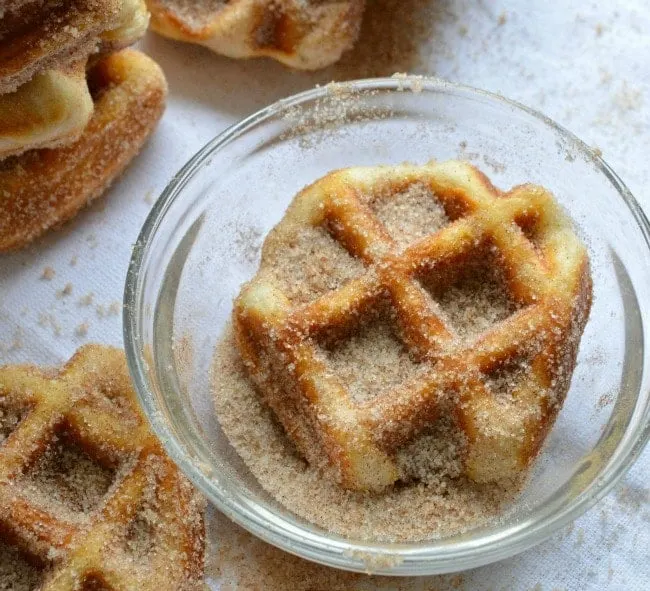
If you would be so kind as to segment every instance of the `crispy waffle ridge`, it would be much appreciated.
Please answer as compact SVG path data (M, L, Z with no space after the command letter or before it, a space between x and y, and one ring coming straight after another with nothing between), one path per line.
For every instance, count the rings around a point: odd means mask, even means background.
M324 67L337 61L345 51L350 50L358 37L365 0L146 0L152 15L151 25L153 30L172 39L204 45L217 53L234 58L270 57L297 69L312 70Z
M98 590L111 591L141 590L172 591L198 589L203 572L204 537L201 499L160 448L137 404L122 352L110 347L91 345L81 348L61 371L52 375L30 366L7 366L0 368L0 556L5 561L0 568L0 587L46 591Z
M31 0L20 4L15 4L0 17L0 159L32 149L49 148L70 143L79 138L92 114L93 103L85 77L87 61L93 61L100 55L123 48L137 40L148 27L148 13L143 0L69 0L61 2L44 3L38 0Z
M580 339L590 311L592 286L587 251L551 194L540 186L522 185L504 193L495 188L483 174L467 163L450 161L416 166L353 168L333 172L301 191L264 243L260 270L237 297L233 314L238 348L251 378L302 454L314 465L325 466L345 488L378 491L402 477L394 457L443 414L452 416L465 437L462 454L465 475L478 483L521 477L538 452L562 404L571 381ZM382 372L408 365L412 371L390 381L374 380L374 363L390 349L381 339L370 342L370 353L363 357L363 338L370 339L374 324L389 332L399 353L392 364L387 362ZM354 363L343 372L335 361L345 350ZM354 397L360 382L372 391L373 397Z
M132 49L125 49L101 58L88 72L88 80L94 104L92 117L78 140L69 145L50 150L34 150L0 161L0 251L22 247L47 230L73 217L79 210L101 194L116 176L120 174L137 153L154 128L163 112L167 88L164 76L158 65L144 54Z

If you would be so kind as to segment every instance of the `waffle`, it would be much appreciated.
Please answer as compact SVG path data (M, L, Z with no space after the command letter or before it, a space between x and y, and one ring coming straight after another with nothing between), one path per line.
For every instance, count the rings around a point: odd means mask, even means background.
M248 373L298 449L314 465L326 467L345 489L378 491L401 478L394 456L442 416L452 417L464 435L462 458L464 475L478 483L520 478L537 454L563 402L576 361L578 346L591 306L591 280L587 252L551 194L539 186L523 185L504 193L494 188L485 176L469 164L452 161L425 165L347 169L334 172L301 191L264 243L260 270L237 297L233 314L238 348Z
M92 113L93 103L86 81L86 65L92 52L91 62L98 58L94 52L99 48L100 54L122 48L134 42L145 32L148 22L148 14L143 0L119 0L120 13L112 12L110 3L96 1L83 3L64 3L64 10L54 17L58 9L37 11L33 1L24 8L27 14L19 19L20 14L0 19L0 27L5 29L5 38L0 40L0 58L5 60L0 67L0 129L0 159L32 149L57 147L78 140ZM70 28L89 32L69 39L64 38ZM48 36L40 39L39 34ZM39 23L33 22L38 17Z
M17 91L0 96L0 159L12 155L19 154L29 149L54 147L72 142L78 139L89 121L93 111L93 102L86 81L86 61L82 60L59 70L51 69L38 74L28 82L22 85Z
M91 120L78 140L71 145L51 150L33 150L0 162L0 251L22 247L47 230L71 218L83 207L103 192L116 176L120 174L136 154L155 126L163 111L167 87L162 72L155 62L138 51L127 49L102 57L88 73L88 81L94 101L94 110Z
M12 556L13 570L5 563L0 588L70 591L79 589L172 591L197 589L202 576L204 545L202 502L164 453L142 415L132 389L123 353L111 347L92 345L82 347L61 371L50 375L30 366L4 366L0 370L0 556Z
M65 0L61 2L48 2L44 0L26 0L9 4L0 17L0 94L13 92L39 72L63 67L72 62L87 58L97 47L101 35L107 31L121 26L122 0Z
M144 0L122 0L122 4L117 26L114 28L103 32L100 39L101 43L100 48L100 52L115 51L124 48L134 43L143 36L148 27L150 17Z
M146 0L152 16L151 25L153 30L172 39L204 45L217 53L234 58L270 57L296 69L312 70L324 67L337 61L345 51L351 49L358 36L365 0L232 0L228 2L221 0Z

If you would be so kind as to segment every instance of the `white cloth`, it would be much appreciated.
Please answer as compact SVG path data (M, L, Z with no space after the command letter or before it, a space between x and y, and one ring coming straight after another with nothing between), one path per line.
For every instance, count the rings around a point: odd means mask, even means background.
M164 40L150 33L141 45L164 67L170 86L169 106L161 125L140 156L108 194L58 232L53 232L27 250L0 258L0 362L30 361L50 364L65 361L83 341L121 344L121 299L130 251L152 202L178 168L206 142L230 124L277 99L337 77L337 69L311 75L291 72L268 60L236 61L212 55L206 50ZM647 0L626 0L619 2L550 2L546 0L508 0L488 2L481 0L433 0L430 39L421 49L422 61L412 69L494 91L539 109L603 152L604 159L618 172L647 211L650 207L648 147L650 136L650 16ZM650 451L646 450L617 489L571 526L535 548L513 558L462 574L462 579L446 577L417 582L422 588L511 589L650 589ZM402 10L412 10L424 0L402 1ZM41 278L47 266L55 272L51 279ZM57 293L71 283L71 294Z

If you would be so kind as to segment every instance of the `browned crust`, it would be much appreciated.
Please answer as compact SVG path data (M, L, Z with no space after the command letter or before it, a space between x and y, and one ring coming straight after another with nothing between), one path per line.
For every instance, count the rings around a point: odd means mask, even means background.
M30 79L37 72L47 68L62 67L71 62L85 58L96 49L100 34L114 25L119 15L120 4L119 0L67 0L61 4L51 9L27 5L19 8L15 12L7 14L2 20L3 35L0 41L0 93L11 92Z
M126 168L153 130L163 112L167 88L162 72L155 62L141 53L133 50L124 50L101 59L89 72L89 83L95 99L94 114L80 139L68 146L50 150L35 150L0 162L0 252L21 248L49 229L69 220L81 209L104 192L113 180Z
M220 53L241 58L270 57L292 68L310 70L321 68L336 62L344 52L352 48L358 37L366 0L344 0L328 2L303 2L264 0L260 1L236 0L229 2L214 13L202 19L198 13L189 17L171 3L158 0L146 0L152 15L151 26L158 33L178 40L205 45ZM228 41L230 32L236 26L240 37Z
M548 398L544 400L542 420L535 426L528 426L531 434L528 446L522 450L521 460L523 465L528 465L537 457L561 409L571 384L571 379L576 365L580 341L591 310L593 294L593 286L589 261L585 259L579 272L579 278L574 307L570 312L566 320L566 324L562 329L562 334L567 336L563 340L555 339L540 358L539 363L542 367L533 369L539 374L544 374L549 386L555 381L556 385L553 392L553 402Z
M58 373L46 372L35 366L0 366L0 397L9 396L15 403L25 397L33 408L9 437L0 451L0 529L6 542L19 549L46 577L43 589L49 591L71 591L78 588L79 579L101 581L110 588L134 588L164 591L187 591L198 589L203 578L205 541L203 514L204 502L164 452L150 431L147 422L138 405L130 380L123 352L115 348L97 345L87 345L79 350ZM84 448L89 456L101 463L110 457L126 469L108 493L104 503L95 511L85 516L85 522L67 523L53 508L33 505L22 493L20 485L11 474L17 457L21 474L46 449L52 436L50 423L64 425L69 437ZM142 581L130 561L120 561L114 547L127 531L144 499L143 490L152 486L155 504L148 509L155 511L160 535L156 540L155 563L159 572L153 573L152 580ZM24 447L25 441L36 436L40 444L36 451ZM119 408L108 405L104 396L120 403Z
M341 485L351 488L372 488L372 478L354 468L353 454L380 451L390 455L416 437L444 408L452 411L468 440L465 464L467 475L478 483L514 477L522 473L538 453L568 391L580 341L591 308L592 286L587 253L551 195L541 187L524 185L502 193L482 173L466 163L450 162L425 166L343 170L334 172L301 191L265 242L259 274L243 288L235 303L233 317L239 351L251 376L297 446L311 463L330 463L338 472ZM311 340L324 330L345 334L381 292L391 300L406 348L428 365L426 375L354 408L343 384L325 370ZM437 284L450 285L458 267L465 267L471 251L486 265L496 265L503 274L507 290L520 309L468 343L455 340L432 308L416 279L431 265L435 266ZM306 304L292 305L275 284L267 268L273 249L289 239L296 226L325 225L333 238L351 254L369 265L361 276ZM398 252L386 230L358 196L370 190L395 193L416 180L428 184L451 218L450 225ZM515 385L511 380L513 403L506 413L485 385L487 377L517 361L525 371ZM369 433L376 447L367 446Z

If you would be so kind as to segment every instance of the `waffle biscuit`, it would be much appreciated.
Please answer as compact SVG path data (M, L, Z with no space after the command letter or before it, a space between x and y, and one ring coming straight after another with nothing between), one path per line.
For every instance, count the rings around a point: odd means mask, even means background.
M0 368L0 535L6 554L10 549L32 566L20 569L17 559L14 578L23 578L42 591L68 591L82 589L179 591L197 589L202 578L204 547L202 501L159 446L139 408L130 381L123 352L110 347L91 345L81 348L61 371L52 375L30 366L7 366ZM0 588L8 583L0 579Z
M92 115L93 103L86 81L86 68L89 53L99 47L101 52L113 51L125 47L138 39L146 30L148 23L148 13L143 0L121 0L121 9L116 28L104 32L89 44L80 43L80 47L71 49L72 54L77 56L73 62L66 53L54 61L60 64L36 72L30 80L20 85L15 91L0 94L0 159L32 149L49 148L65 145L78 139ZM24 69L30 72L29 60L24 60ZM100 54L92 54L91 61L95 61ZM73 15L75 9L69 8Z
M226 3L222 0L146 0L152 16L151 25L153 30L172 39L204 45L215 52L234 58L270 57L297 69L312 70L324 67L337 61L345 51L351 49L358 36L365 0L232 0Z
M0 17L0 94L13 92L39 72L64 67L72 62L84 60L97 48L100 36L105 32L119 26L123 0L65 0L61 2L47 2L43 0L29 0L22 3L14 3Z
M92 200L102 194L115 177L120 174L137 153L154 128L163 111L167 87L162 71L154 61L138 51L126 49L103 58L89 71L88 80L94 100L94 114L79 140L70 145L52 150L35 150L0 161L0 251L22 247L47 230L68 220Z
M523 185L503 193L470 164L451 161L424 165L348 169L333 172L302 191L264 242L260 270L238 295L233 313L238 347L249 374L295 444L311 464L333 466L336 478L345 488L378 491L400 478L393 455L429 427L441 413L450 413L464 434L463 466L466 476L479 483L521 476L540 449L569 388L580 339L591 306L591 281L587 252L551 194L539 186ZM363 358L363 340L376 323L388 337L376 337ZM373 372L383 357L389 358L382 370L394 372L383 382Z

